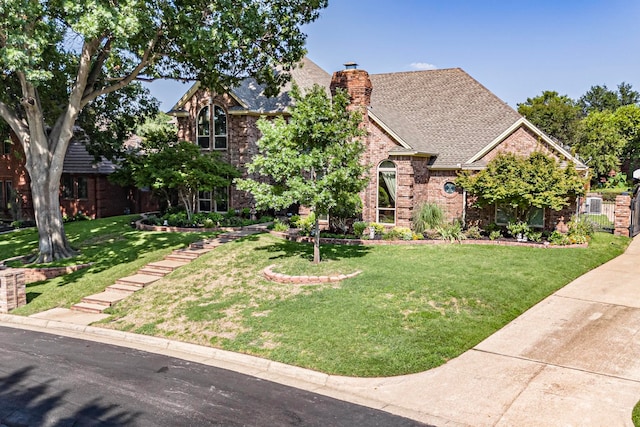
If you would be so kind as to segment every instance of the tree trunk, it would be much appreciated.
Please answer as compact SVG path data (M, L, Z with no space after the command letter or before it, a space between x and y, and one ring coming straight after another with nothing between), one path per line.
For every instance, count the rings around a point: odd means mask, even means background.
M74 256L75 252L70 246L64 229L59 200L59 186L62 169L52 168L50 163L40 157L36 162L29 162L28 172L31 178L31 191L36 223L39 235L39 252L34 262L39 263L45 263Z
M314 242L314 256L313 261L316 265L320 263L320 238L319 219L317 215L316 214L314 229L315 229Z

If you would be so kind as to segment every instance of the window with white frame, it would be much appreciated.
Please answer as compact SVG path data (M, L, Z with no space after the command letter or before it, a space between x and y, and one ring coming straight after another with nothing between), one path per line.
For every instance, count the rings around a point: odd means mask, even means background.
M219 212L224 213L229 211L229 186L225 187L217 187L210 191L199 191L198 198L198 212Z
M207 150L213 149L218 150L226 150L228 145L227 120L227 115L223 108L217 105L213 105L212 108L208 106L203 107L198 114L197 119L197 142L200 148ZM213 130L211 125L213 122Z
M515 208L507 205L496 205L495 216L495 222L499 225L506 225L510 222L515 222L517 218L523 217L521 216L520 208ZM529 226L535 228L544 228L544 209L533 206L529 206L524 213L524 218Z
M383 224L395 224L396 220L396 191L397 187L396 176L396 167L394 163L388 160L384 160L378 167L378 190L377 213L377 222Z

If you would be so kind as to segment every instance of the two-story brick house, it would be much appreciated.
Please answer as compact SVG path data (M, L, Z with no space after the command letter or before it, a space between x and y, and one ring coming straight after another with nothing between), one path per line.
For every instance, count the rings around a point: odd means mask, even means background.
M564 164L586 171L586 166L461 69L449 69L368 75L366 71L351 66L330 76L306 57L291 76L302 90L316 84L326 87L328 92L342 87L349 92L353 108L361 109L367 133L365 140L366 149L362 161L371 166L368 187L361 195L363 200L363 219L388 225L409 226L414 208L422 202L434 202L443 207L449 219L459 218L471 222L487 223L501 219L500 211L495 207L482 210L471 208L466 193L453 183L461 170L480 170L500 152L512 152L526 155L538 150L551 155ZM291 102L289 95L290 85L283 88L279 96L272 98L265 97L261 86L252 79L248 79L226 93L212 93L197 83L179 100L170 113L177 117L179 139L191 140L205 150L218 150L223 158L246 173L245 165L257 151L256 143L260 135L255 123L260 116L286 115ZM251 206L251 196L232 187L200 193L200 207L202 211L236 209ZM536 225L551 229L561 217L568 218L575 210L575 204L560 212L540 211L536 216Z

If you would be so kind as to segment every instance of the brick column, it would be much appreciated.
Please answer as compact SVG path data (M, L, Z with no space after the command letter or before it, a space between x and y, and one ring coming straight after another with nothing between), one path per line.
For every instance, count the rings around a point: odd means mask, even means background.
M628 236L630 235L629 231L631 216L631 197L628 195L617 195L616 197L615 204L614 235Z
M4 270L0 270L0 313L7 313L13 309L26 304L26 288L25 284L24 273L17 269L8 269Z

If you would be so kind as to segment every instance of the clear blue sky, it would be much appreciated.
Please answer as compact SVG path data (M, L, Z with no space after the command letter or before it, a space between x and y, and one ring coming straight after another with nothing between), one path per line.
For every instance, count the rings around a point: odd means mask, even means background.
M614 90L623 80L640 92L640 1L634 0L421 0L329 0L329 4L316 22L306 26L308 56L329 73L343 68L343 62L354 61L372 74L419 69L460 67L513 107L547 90L553 90L576 99L594 85L605 85ZM162 101L162 110L168 110L189 87L178 83L160 82L151 85L152 94Z

